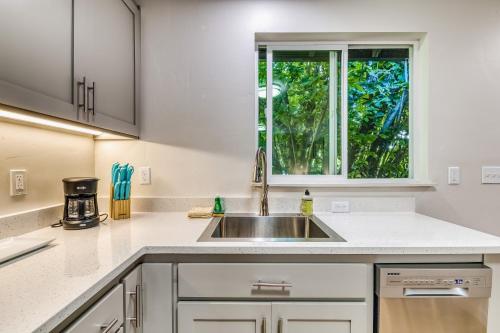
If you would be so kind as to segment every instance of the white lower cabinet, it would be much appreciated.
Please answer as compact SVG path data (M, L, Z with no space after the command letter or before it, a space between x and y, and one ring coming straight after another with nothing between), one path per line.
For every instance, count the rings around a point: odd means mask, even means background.
M178 333L300 333L367 333L367 328L366 316L367 306L364 302L222 302L187 302L178 302Z
M139 265L126 276L122 281L124 289L125 321L124 325L126 333L142 333L143 319L142 315L143 309L142 305L143 299L142 290L143 292L142 281L142 265Z
M353 263L337 264L273 263L180 263L178 267L178 303L178 333L367 333L371 332L369 308L373 272L368 265Z
M367 305L363 302L298 302L288 302L284 303L272 303L272 332L283 333L367 333L367 328L366 318L367 316Z
M124 289L125 311L125 333L172 333L173 328L172 319L173 315L172 284L172 264L160 263L145 263L138 266L127 275L122 281Z
M119 332L121 326L123 322L123 285L118 285L111 291L104 296L68 328L63 332L68 333L112 333Z
M172 268L172 264L160 263L146 263L142 265L142 276L144 301L143 302L143 333L173 333L173 321Z
M178 302L178 333L262 333L271 332L271 302Z

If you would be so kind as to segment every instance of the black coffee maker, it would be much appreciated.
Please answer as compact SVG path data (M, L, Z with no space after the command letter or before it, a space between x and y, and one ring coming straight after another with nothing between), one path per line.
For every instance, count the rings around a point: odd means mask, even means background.
M63 179L65 199L64 214L62 221L61 220L64 229L72 229L72 230L89 228L97 226L99 223L99 216L97 200L97 187L98 179L89 177L75 177Z

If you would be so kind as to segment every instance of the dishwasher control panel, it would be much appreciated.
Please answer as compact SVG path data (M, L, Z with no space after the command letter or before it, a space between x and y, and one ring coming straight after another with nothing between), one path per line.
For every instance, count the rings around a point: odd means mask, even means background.
M458 275L452 276L448 275L438 276L406 276L399 273L387 273L385 280L387 286L415 286L422 287L426 286L431 287L442 287L461 286L459 287L468 286L485 286L486 281L485 277L477 276Z
M481 264L416 264L396 265L389 264L385 265L376 265L377 295L385 297L400 297L408 294L409 289L414 293L419 290L429 290L462 289L464 295L474 297L474 295L483 296L490 292L492 274L491 269Z

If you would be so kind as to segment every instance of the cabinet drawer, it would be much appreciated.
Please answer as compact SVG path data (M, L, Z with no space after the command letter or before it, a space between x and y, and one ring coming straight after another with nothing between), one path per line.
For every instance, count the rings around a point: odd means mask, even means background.
M123 286L120 284L102 298L78 319L64 332L69 333L93 333L114 332L118 331L123 322ZM105 330L111 328L107 331Z
M364 299L368 292L368 267L364 264L262 264L192 263L178 265L178 294L180 298L286 298L329 299Z

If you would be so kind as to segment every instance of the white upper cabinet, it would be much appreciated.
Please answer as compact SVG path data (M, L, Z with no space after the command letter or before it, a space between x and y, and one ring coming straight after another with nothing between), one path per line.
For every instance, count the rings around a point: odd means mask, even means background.
M73 72L72 63L72 0L47 0L43 1L33 0L0 0L0 12L3 16L0 20L0 82L0 103L68 119L75 119L72 91Z
M74 0L74 53L75 95L79 100L78 116L80 120L99 127L133 135L138 135L137 127L138 91L139 29L139 10L133 2L128 0Z

